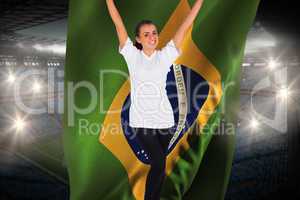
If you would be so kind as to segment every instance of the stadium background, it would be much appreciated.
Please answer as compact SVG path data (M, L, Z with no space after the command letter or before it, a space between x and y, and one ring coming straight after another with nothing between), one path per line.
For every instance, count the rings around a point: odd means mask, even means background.
M66 34L67 30L68 0L1 0L0 6L0 132L0 199L68 199L68 179L65 166L61 137L62 133L63 89ZM231 176L226 197L227 200L234 200L275 199L300 187L296 183L299 176L299 165L295 162L299 144L299 137L296 133L299 129L300 119L299 109L300 105L299 79L289 89L288 102L287 131L280 131L259 121L252 117L253 109L270 119L276 114L276 106L280 106L275 101L275 96L287 92L278 90L278 82L282 78L275 78L268 87L253 95L253 89L259 82L267 77L277 77L279 69L287 69L287 84L292 83L300 73L299 46L299 23L296 19L296 6L280 1L263 0L260 5L257 16L248 36L245 58L241 68L241 102L235 154ZM44 71L44 75L26 78L20 89L22 101L26 104L37 108L44 107L50 110L48 114L27 115L19 110L15 100L13 85L21 75L33 69Z

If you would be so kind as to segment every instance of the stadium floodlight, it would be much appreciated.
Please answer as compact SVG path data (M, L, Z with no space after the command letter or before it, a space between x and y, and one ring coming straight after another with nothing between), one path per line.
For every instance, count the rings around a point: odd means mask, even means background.
M25 128L26 124L26 121L18 116L17 117L14 121L14 125L13 126L16 130L17 132L21 131Z
M253 118L250 123L251 128L253 129L257 129L259 125L259 122L255 119Z
M243 63L242 65L243 67L247 67L251 66L251 63Z
M32 87L34 93L39 93L40 92L42 88L41 84L37 81L35 81L33 85L33 89Z
M16 78L14 74L10 72L8 75L7 81L10 83L14 83L14 82Z
M278 62L272 59L271 58L268 64L268 67L272 70L276 68L279 64Z
M51 45L50 48L52 49L53 53L61 54L65 54L66 52L66 46L64 45Z
M281 87L277 92L277 96L283 99L287 99L289 97L290 93L289 89L286 87Z

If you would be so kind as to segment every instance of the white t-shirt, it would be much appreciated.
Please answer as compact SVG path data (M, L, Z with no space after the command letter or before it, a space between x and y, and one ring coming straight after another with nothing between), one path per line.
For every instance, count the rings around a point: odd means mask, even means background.
M171 71L171 67L173 63L180 54L180 50L178 50L172 40L163 48L160 50L155 50L153 54L149 57L142 51L137 49L133 44L129 37L128 37L124 46L121 50L119 46L119 52L124 56L129 70L131 90L131 103L129 113L129 124L131 127L150 128L168 128L174 126L175 124L172 107L168 98L166 88L167 73Z

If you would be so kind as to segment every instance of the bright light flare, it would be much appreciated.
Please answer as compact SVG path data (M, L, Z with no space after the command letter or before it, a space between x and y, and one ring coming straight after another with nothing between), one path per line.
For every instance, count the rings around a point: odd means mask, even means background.
M40 83L37 81L36 80L33 84L33 88L32 88L34 93L39 93L41 91L42 87L41 83Z
M66 46L64 45L54 45L50 46L50 47L54 53L61 54L65 54L66 52Z
M256 119L252 119L250 123L251 128L253 129L257 129L259 127L259 123Z
M14 83L14 82L16 78L14 74L13 73L9 73L8 76L7 81L10 83Z
M52 52L58 54L65 54L66 52L66 46L64 45L56 45L58 44L50 45L44 45L37 44L33 45L33 48L37 50L37 51L41 51Z
M289 97L290 93L289 89L285 87L281 88L280 88L277 93L277 96L283 99L287 99Z
M26 126L26 121L23 119L19 117L17 117L14 121L14 126L13 124L14 130L15 128L17 132L22 131Z
M268 64L268 67L272 70L276 68L279 64L279 63L272 59L271 59Z

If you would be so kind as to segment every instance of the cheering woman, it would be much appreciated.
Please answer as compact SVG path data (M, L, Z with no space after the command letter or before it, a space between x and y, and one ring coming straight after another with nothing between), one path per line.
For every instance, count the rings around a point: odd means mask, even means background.
M106 0L109 13L115 26L119 42L119 51L123 56L126 62L129 71L131 92L130 96L131 102L129 113L129 126L135 131L137 139L143 149L142 152L151 165L149 173L146 181L145 200L159 200L161 188L164 180L166 160L168 145L172 136L172 131L175 127L175 123L173 115L173 111L166 92L166 84L167 74L170 70L171 65L181 53L181 45L187 31L192 24L198 13L202 5L202 0L196 0L192 8L185 19L176 32L172 39L168 42L166 46L159 50L156 49L159 41L158 31L154 23L149 20L143 20L137 24L135 31L135 43L129 38L122 19L115 5L114 0Z

